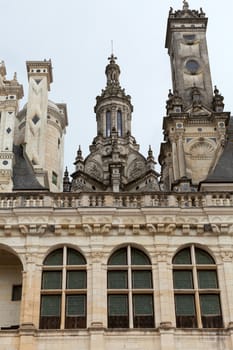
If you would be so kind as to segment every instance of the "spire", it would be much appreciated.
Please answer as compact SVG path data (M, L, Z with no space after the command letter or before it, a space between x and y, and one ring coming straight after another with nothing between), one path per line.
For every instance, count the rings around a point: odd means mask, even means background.
M63 182L63 191L65 192L69 192L70 190L70 182L69 175L67 167L66 168L64 173Z
M81 146L79 144L78 152L77 150L77 155L75 159L74 165L76 166L76 170L80 170L83 171L84 167L84 162L82 154Z
M114 86L119 86L119 81L120 69L118 65L117 65L115 61L118 58L113 55L113 52L110 57L107 59L111 62L107 65L105 72L107 79L107 86L116 85Z

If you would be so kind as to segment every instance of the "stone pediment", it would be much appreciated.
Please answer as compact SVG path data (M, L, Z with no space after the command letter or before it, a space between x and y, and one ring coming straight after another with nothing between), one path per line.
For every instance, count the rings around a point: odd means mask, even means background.
M188 107L185 109L185 113L189 113L192 118L192 116L195 117L199 116L204 117L210 117L212 115L213 111L209 108L201 104L195 105L194 103L193 105Z

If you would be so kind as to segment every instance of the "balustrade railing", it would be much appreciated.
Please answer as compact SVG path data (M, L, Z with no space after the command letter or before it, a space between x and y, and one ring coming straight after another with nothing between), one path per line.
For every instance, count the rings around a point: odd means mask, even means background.
M15 193L1 194L0 192L0 210L11 208L37 208L50 207L59 209L88 207L93 208L111 207L116 208L134 208L151 207L155 208L164 207L174 207L187 209L190 208L217 207L228 207L233 206L233 193L216 193L212 192L206 193L165 193L161 192L151 193L142 193L138 194L132 193L100 193L96 194L92 193L38 193L34 192L29 194L25 193L13 192Z

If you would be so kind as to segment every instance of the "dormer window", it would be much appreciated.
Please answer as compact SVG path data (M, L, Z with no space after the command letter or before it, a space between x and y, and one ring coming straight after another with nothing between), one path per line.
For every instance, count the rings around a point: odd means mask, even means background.
M106 113L106 137L109 137L111 134L111 113L112 112L108 111Z
M117 112L117 128L118 136L122 137L123 133L122 117L122 113L119 109Z

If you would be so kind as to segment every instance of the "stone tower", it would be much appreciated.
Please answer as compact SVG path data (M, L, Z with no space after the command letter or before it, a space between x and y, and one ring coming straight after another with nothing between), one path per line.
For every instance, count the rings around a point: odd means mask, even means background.
M14 153L13 154L14 134L15 122L16 116L18 112L19 106L19 101L23 96L23 87L18 82L15 74L13 80L6 80L6 70L5 65L2 60L0 63L0 185L0 192L4 191L8 192L12 191L13 185L12 177L13 175Z
M81 149L78 150L75 162L75 171L72 175L73 180L70 185L66 172L64 179L64 191L79 191L84 190L93 192L98 190L103 191L115 192L134 191L138 192L145 191L158 190L159 188L157 177L158 175L154 169L155 161L151 150L149 150L147 159L139 151L139 146L131 133L131 123L133 108L130 97L120 85L119 78L120 72L120 68L116 61L116 57L112 54L109 58L109 63L106 67L105 71L106 77L106 87L102 91L101 95L96 97L96 104L94 110L96 114L97 126L97 134L92 143L88 157L84 160L82 156Z
M178 191L189 190L197 190L199 183L205 179L214 168L222 152L229 118L229 113L223 112L224 105L223 98L216 87L213 92L206 39L207 19L203 11L190 10L188 3L184 0L183 9L174 12L171 7L167 25L166 45L171 63L173 91L169 91L167 106L167 115L164 119L163 126L165 138L165 143L162 144L159 158L162 169L162 182L165 190L173 189Z
M65 128L67 125L67 118L66 105L62 104L56 104L48 99L48 93L50 90L50 85L53 81L51 61L43 60L45 61L27 61L27 67L29 86L28 103L18 115L18 119L16 135L16 144L24 144L24 153L32 165L37 179L41 185L55 192L62 190L63 162Z

